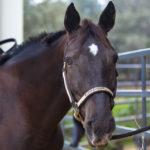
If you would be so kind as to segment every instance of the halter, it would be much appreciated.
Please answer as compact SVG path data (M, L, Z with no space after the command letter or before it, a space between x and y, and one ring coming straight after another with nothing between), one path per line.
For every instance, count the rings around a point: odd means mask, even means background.
M81 117L80 111L79 109L84 102L88 99L88 97L98 92L104 92L108 93L112 98L114 95L113 93L109 88L105 87L95 87L89 90L80 98L78 102L76 102L71 92L67 79L66 72L67 72L66 70L67 62L64 61L63 69L62 73L65 87L66 92L69 98L70 102L71 103L74 110L74 117L84 125L82 115Z

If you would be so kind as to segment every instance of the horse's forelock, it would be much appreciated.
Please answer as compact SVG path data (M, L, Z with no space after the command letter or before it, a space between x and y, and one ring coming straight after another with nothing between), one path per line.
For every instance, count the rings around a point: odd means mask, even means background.
M88 19L86 19L82 21L81 25L80 32L79 32L81 36L80 40L83 45L84 43L87 39L88 37L92 36L94 38L100 39L102 41L106 44L108 41L106 40L106 36L102 29L99 25L97 25L90 20Z

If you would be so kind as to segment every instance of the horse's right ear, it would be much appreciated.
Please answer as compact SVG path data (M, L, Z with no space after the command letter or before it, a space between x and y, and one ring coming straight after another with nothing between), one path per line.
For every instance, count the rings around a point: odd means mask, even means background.
M71 33L79 28L80 20L80 16L76 9L75 8L73 3L71 3L68 7L66 11L64 22L65 27L68 32Z

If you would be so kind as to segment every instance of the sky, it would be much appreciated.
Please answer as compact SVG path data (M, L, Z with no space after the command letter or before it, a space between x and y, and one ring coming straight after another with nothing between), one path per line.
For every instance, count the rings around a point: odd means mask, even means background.
M107 5L105 4L109 1L107 0L98 0L98 2L102 5ZM40 3L44 0L32 0L36 3ZM64 0L64 1L65 1L66 0Z
M98 2L102 5L107 5L105 4L109 1L107 0L98 0Z

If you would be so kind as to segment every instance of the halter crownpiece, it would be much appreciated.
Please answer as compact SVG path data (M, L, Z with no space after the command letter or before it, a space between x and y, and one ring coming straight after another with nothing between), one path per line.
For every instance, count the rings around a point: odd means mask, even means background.
M66 75L66 68L67 64L68 63L64 62L63 69L62 73L64 82L65 89L70 101L70 103L71 103L74 110L74 117L83 124L83 119L81 115L80 114L80 113L79 109L82 104L86 101L88 97L98 92L104 92L108 93L112 98L114 95L113 93L109 88L105 87L95 87L89 90L82 96L78 102L75 101L73 96L72 95L71 90L70 90Z

